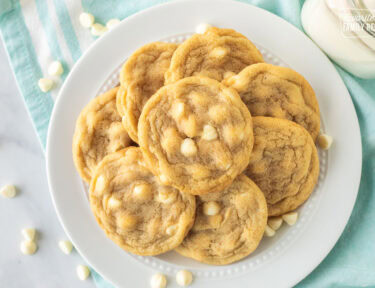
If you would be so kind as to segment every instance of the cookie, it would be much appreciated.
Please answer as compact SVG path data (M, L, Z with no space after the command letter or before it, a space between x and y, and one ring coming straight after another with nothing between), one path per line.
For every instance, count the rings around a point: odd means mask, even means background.
M256 249L263 235L267 222L267 205L263 194L254 182L244 175L239 175L228 188L223 191L208 194L197 197L197 206L196 219L193 227L180 246L176 248L176 251L184 256L189 257L208 264L219 265L225 265L239 260L247 256Z
M300 206L303 202L307 200L316 185L319 173L319 161L317 151L313 140L308 131L301 126L288 120L275 118L258 116L253 118L254 132L255 142L249 165L245 173L249 177L257 184L264 194L267 200L269 216L277 216L293 210Z
M318 136L320 129L320 115L318 102L313 89L304 77L293 70L289 68L281 67L265 63L259 63L248 67L243 70L237 75L224 80L224 84L237 90L237 91L251 112L252 116L267 116L286 119L293 121L301 125L309 131L314 140Z
M177 44L158 42L153 42L142 47L132 54L126 62L123 67L120 74L120 79L121 85L127 87L122 92L122 99L118 102L123 105L124 116L125 117L123 122L132 140L138 143L138 121L143 107L148 100L158 89L164 85L164 73L169 67L172 55L177 48Z
M208 35L212 35L221 37L226 36L242 38L248 39L245 36L238 32L232 29L222 28L212 26L208 28L207 29L204 34Z
M255 63L264 62L261 54L252 42L245 37L239 37L243 35L233 30L227 29L209 28L205 34L196 34L187 40L178 47L173 55L170 66L165 75L166 79L166 83L172 83L183 78L191 76L204 76L221 81L225 78L238 73L247 66Z
M121 117L124 117L126 113L124 107L123 100L126 96L126 88L123 84L123 86L119 86L118 90L116 94L116 107L118 112Z
M175 248L182 242L194 222L196 205L194 196L182 193L173 187L161 185L156 178L145 165L141 150L135 147L130 147L123 150L110 154L101 161L94 173L90 185L90 204L97 221L108 237L125 250L138 255L157 255Z
M219 191L227 187L248 165L253 143L252 121L249 111L235 91L226 87L215 80L203 77L189 77L163 87L151 97L143 109L139 122L139 143L149 166L162 182L173 186L181 191L197 195L206 193Z
M73 141L73 158L77 170L84 181L89 182L93 171L101 160L108 154L119 150L129 146L131 142L127 132L121 122L121 117L118 112L116 106L116 95L118 86L97 97L91 101L82 111L77 120Z

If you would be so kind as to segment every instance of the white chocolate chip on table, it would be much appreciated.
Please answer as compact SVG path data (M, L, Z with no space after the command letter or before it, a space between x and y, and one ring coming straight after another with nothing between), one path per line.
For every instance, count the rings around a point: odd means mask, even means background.
M150 280L150 287L153 288L165 288L167 285L167 281L166 276L160 273L157 273L153 275Z
M283 215L282 214L282 219L290 226L292 226L297 222L298 218L298 213L296 212L290 212L288 213L287 213Z
M109 30L112 29L116 26L121 22L120 20L115 18L116 19L110 19L106 24L106 26Z
M76 269L77 276L81 281L82 279L82 281L87 279L90 275L90 270L87 266L83 265L78 265Z
M37 249L38 248L36 243L34 242L36 241L25 240L21 242L20 249L23 254L27 255L31 255L35 253Z
M277 230L280 228L283 222L283 219L279 216L277 217L271 217L268 219L268 223L267 223L269 227L276 231Z
M73 246L71 242L72 241L66 240L61 240L63 241L59 241L58 245L61 250L64 254L70 254L73 248Z
M54 86L54 81L52 79L46 78L42 78L38 80L38 85L41 91L45 93L51 90Z
M317 138L317 142L318 144L321 149L328 150L331 146L333 142L333 138L329 135L325 134L320 134Z
M176 275L176 282L181 286L186 286L190 285L193 279L192 273L190 271L184 270L180 270Z
M106 27L99 23L96 23L91 26L91 32L93 36L100 36L104 35L107 31L108 29Z
M16 187L13 185L8 184L8 185L3 186L0 190L0 194L4 197L7 198L12 198L16 196L17 192Z
M59 76L63 74L64 70L61 62L59 61L54 61L49 65L48 70L49 75L54 76Z
M94 23L95 19L93 15L89 13L81 13L79 17L80 24L85 28L90 28Z
M34 228L23 228L21 232L24 239L30 241L34 241L36 237L36 229Z

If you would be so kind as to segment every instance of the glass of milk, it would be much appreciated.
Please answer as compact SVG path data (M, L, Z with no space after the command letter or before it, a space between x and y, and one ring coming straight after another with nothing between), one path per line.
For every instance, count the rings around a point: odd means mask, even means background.
M301 17L303 28L310 37L327 55L344 69L358 77L363 78L375 78L375 0L306 0L302 9Z

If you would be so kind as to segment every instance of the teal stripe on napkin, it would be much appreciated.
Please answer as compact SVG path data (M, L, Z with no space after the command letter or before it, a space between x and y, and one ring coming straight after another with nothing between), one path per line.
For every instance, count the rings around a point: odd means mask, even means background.
M37 59L36 52L33 45L28 31L24 21L20 6L19 1L13 1L12 11L8 11L0 17L0 25L2 35L16 80L21 93L24 98L30 115L32 119L41 143L43 147L45 147L47 136L47 130L53 106L53 102L50 93L42 93L37 84L39 79L43 76Z
M76 62L82 54L82 52L75 32L73 26L71 22L70 16L64 1L60 0L54 0L55 9L57 9L59 15L58 19L67 44L71 55L74 62Z

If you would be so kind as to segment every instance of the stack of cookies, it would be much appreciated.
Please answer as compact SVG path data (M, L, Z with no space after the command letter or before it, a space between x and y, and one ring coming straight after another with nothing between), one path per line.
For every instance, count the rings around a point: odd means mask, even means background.
M90 204L97 221L109 237L125 250L140 255L156 255L175 249L178 253L208 264L223 265L238 261L254 251L263 237L268 217L282 215L295 209L307 200L314 188L319 174L319 162L314 142L320 130L319 106L312 88L303 77L291 69L264 63L262 55L250 40L234 30L211 27L203 34L196 34L180 45L158 42L145 45L131 55L122 68L119 86L96 98L87 105L78 118L73 143L73 155L76 167L83 180L90 183Z

